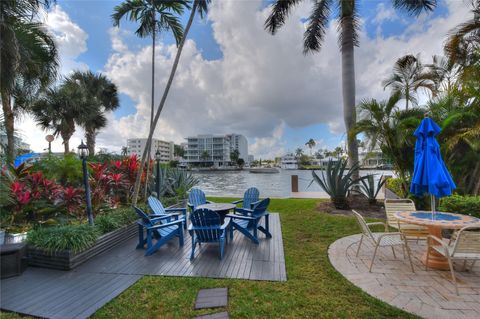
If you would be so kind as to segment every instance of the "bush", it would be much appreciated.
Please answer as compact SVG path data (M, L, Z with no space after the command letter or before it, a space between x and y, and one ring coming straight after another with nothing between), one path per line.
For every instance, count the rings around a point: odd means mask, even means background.
M121 207L123 208L119 208L115 209L108 213L108 215L113 217L119 224L119 228L130 224L137 220L138 218L136 214L133 209L134 208L128 207Z
M105 234L115 230L121 227L122 225L121 221L118 220L114 214L102 214L104 215L100 215L95 218L95 227L103 234Z
M386 181L386 187L396 194L397 195L402 198L406 198L407 197L407 193L405 192L404 185L404 181L400 178L388 178Z
M453 196L441 198L440 201L439 210L449 212L463 214L467 215L471 215L475 217L480 218L480 196L469 196L451 195Z
M65 250L69 250L75 253L86 250L94 245L99 235L98 229L84 224L82 225L71 225L55 227L39 227L28 232L27 239L28 244L40 248L44 249L50 252L56 252Z

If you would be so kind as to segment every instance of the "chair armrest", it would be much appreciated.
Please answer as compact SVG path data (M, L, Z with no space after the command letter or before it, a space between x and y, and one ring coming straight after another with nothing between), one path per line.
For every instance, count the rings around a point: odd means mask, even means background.
M160 217L151 218L150 221L152 223L156 223L165 219L169 219L176 216L173 215L155 215ZM150 215L148 216L152 216L154 215Z
M176 225L179 225L180 228L183 222L184 221L178 220L176 221L170 222L165 224L161 224L148 227L146 227L148 230L157 229L168 227Z
M245 214L249 215L247 214L252 214L253 212L253 210L252 209L244 208L235 208L234 211L245 215Z
M242 199L240 200L239 200L231 202L233 204L238 204L243 202L243 199Z
M386 232L388 232L388 225L386 223L382 222L373 222L371 223L366 223L366 224L370 229L370 226L375 225L383 225L385 229Z
M168 208L164 210L167 212L174 212L176 211L180 212L179 215L182 214L186 213L186 208ZM173 215L175 214L171 214L169 215Z
M206 199L206 203L210 204L211 203L215 203L213 201L207 200Z
M251 217L242 215L228 214L224 217L229 217L233 219L251 220L255 220L256 219L255 217Z
M227 228L229 226L231 219L227 217L226 217L223 224L221 225L220 229L222 229L222 230Z

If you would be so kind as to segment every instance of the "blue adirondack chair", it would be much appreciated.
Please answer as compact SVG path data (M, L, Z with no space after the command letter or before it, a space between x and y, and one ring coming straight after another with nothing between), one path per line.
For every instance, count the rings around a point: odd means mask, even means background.
M142 210L134 206L134 210L141 219L137 221L139 234L139 242L136 249L143 248L147 245L147 249L145 253L145 257L151 255L159 249L163 245L173 238L178 237L180 246L184 245L182 225L183 221L179 220L169 222L171 216L152 217L155 215L148 215ZM157 240L154 245L153 240ZM144 235L146 230L146 236Z
M233 239L233 231L237 230L253 241L255 244L259 244L259 242L257 234L257 230L259 230L265 234L267 238L273 237L269 231L269 213L267 210L270 200L271 199L268 198L252 203L252 209L244 208L236 208L234 214L229 214L225 216L231 217L230 238ZM258 224L263 216L265 219L265 227Z
M172 220L182 220L184 229L186 229L187 225L186 218L186 208L164 208L164 207L160 201L160 200L153 196L148 197L148 203L150 208L153 212L153 216L156 217L167 216L172 217ZM170 220L166 221L170 222Z
M224 254L224 246L228 239L227 233L230 222L230 218L226 218L223 224L221 224L221 219L218 213L207 209L198 209L190 214L190 220L191 222L188 229L192 239L192 249L190 259L194 259L195 249L197 244L218 242L220 247L220 259L222 259Z
M188 204L187 204L191 211L192 213L196 208L197 206L202 205L208 203L212 203L206 199L205 193L201 190L197 188L194 188L190 190L188 198Z
M256 187L252 187L250 188L249 188L245 191L243 199L232 202L232 204L237 204L242 203L242 208L244 208L251 209L253 203L259 201L259 191Z

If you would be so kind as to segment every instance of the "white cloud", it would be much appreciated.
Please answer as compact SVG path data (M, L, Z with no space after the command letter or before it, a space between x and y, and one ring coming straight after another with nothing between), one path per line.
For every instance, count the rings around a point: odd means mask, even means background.
M87 44L88 34L75 23L70 18L66 12L58 5L55 5L45 16L45 23L48 29L53 35L58 48L61 65L61 73L65 74L74 69L85 69L89 67L84 63L77 61L77 58L83 53L87 51Z
M294 128L323 123L327 125L332 132L340 134L344 132L341 84L341 57L338 50L336 24L329 26L322 52L312 55L302 56L302 37L304 29L301 19L307 15L312 5L307 1L292 12L286 25L273 37L262 28L269 9L260 10L261 0L246 1L213 1L208 17L212 24L215 40L222 50L223 58L214 61L204 59L194 40L187 41L175 79L156 131L156 137L181 143L188 134L240 132L249 138L251 152L257 157L273 156L285 150L284 132L286 127ZM415 28L406 29L404 34L383 38L378 36L371 40L363 30L360 35L360 46L355 53L357 102L366 97L385 98L388 94L381 86L381 80L389 73L396 59L404 54L420 52L426 62L432 54L442 54L442 44L448 31L469 16L468 7L461 1L447 2L449 14L445 17L419 19ZM119 150L129 137L147 136L150 110L151 45L134 51L129 45L123 32L110 31L113 51L103 70L118 86L120 92L129 96L135 104L136 113L116 119L110 114L108 127L99 134L97 142L98 147L106 147L111 150ZM156 104L160 100L177 48L158 42L156 49ZM384 8L378 11L377 21L381 22L396 18Z

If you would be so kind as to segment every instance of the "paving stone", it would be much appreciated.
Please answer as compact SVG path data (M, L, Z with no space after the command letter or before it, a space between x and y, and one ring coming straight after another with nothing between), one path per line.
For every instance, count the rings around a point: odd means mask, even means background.
M456 295L454 286L449 271L426 270L421 260L426 247L424 242L409 242L415 271L413 274L407 259L403 259L400 249L396 249L397 259L393 258L391 249L383 248L378 251L371 274L368 270L373 254L374 246L364 241L358 257L356 255L357 244L360 235L353 235L338 240L331 245L328 252L331 264L351 282L373 296L393 305L412 313L426 318L439 319L471 318L476 319L480 318L480 262L470 271L463 271L462 263L457 263L455 267L460 295Z
M201 289L198 294L195 305L195 309L212 308L219 307L223 307L227 306L228 302L228 288L214 288L212 289Z
M194 319L229 319L228 312L221 312L219 313L210 314L194 317Z

